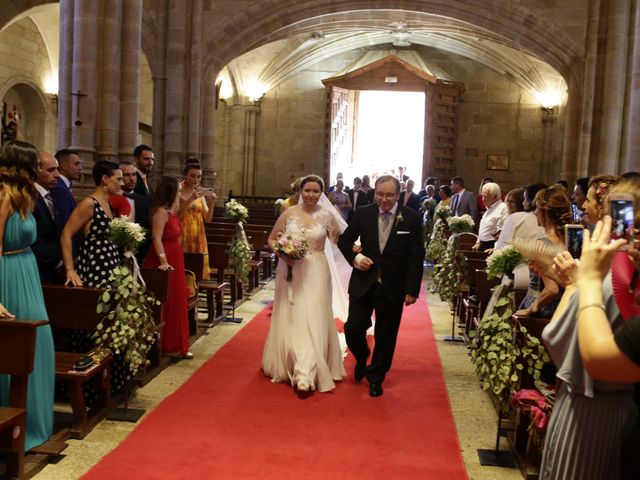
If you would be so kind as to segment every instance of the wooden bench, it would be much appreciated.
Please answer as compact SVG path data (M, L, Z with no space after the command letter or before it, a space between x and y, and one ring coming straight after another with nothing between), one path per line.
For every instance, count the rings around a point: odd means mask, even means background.
M226 244L216 243L208 243L209 258L212 274L215 274L216 279L219 283L228 282L229 288L229 303L233 309L243 301L243 288L241 280L237 276L234 269L229 268L229 260L226 251Z
M168 366L170 360L163 356L162 345L162 338L164 327L166 323L162 317L162 305L167 301L168 293L169 272L158 269L150 269L142 268L141 273L147 289L162 304L154 306L154 317L156 325L156 337L147 355L150 364L142 367L138 373L137 378L139 386L144 386Z
M223 320L225 316L224 307L224 290L229 287L229 283L224 281L220 282L216 280L208 280L203 278L204 272L204 254L190 253L184 253L185 263L185 269L192 271L196 277L198 289L204 292L207 304L207 315L206 326L209 328Z
M87 353L75 353L60 351L56 351L56 380L65 381L73 414L72 424L70 428L70 435L74 438L82 439L106 416L110 408L110 384L112 355L108 353L101 360L85 370L77 370L73 368L74 364ZM80 330L93 333L102 316L96 312L98 301L104 290L100 289L77 287L69 287L54 285L43 285L43 291L47 310L54 335L62 330ZM97 387L98 400L92 408L88 411L83 392L83 385L91 381Z
M8 407L0 407L0 447L6 455L8 476L22 478L24 474L25 459L26 415L28 378L34 366L36 336L37 328L48 323L47 321L25 321L0 319L0 373L10 375L10 386Z

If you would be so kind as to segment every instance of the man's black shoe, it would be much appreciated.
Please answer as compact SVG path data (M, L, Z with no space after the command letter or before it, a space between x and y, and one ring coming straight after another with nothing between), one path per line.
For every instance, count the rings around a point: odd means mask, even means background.
M369 395L372 397L378 397L382 395L383 391L382 387L380 383L371 383L370 386L369 391Z
M364 363L356 363L356 365L354 371L354 377L356 382L360 382L365 377L366 371L366 364Z

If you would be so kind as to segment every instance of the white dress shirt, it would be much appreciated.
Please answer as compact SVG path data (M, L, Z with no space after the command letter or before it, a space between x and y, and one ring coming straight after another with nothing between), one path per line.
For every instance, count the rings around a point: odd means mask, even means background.
M484 242L488 242L496 240L496 237L508 215L508 209L505 203L499 199L490 206L487 209L480 222L478 234L478 241Z
M544 229L538 225L537 218L533 212L526 212L516 212L508 216L505 221L499 237L495 245L495 249L499 249L511 244L515 238L519 238L525 240L535 240L541 238L545 235Z

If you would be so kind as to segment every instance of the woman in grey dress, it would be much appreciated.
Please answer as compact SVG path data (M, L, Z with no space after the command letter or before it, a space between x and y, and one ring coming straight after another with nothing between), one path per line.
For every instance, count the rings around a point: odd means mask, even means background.
M624 478L622 466L622 455L623 447L632 434L638 418L637 408L634 401L633 386L629 384L607 382L594 380L585 369L578 345L578 327L577 318L582 312L575 280L575 262L567 262L567 269L573 272L560 303L551 321L543 331L543 339L558 369L557 376L559 387L545 440L540 479L587 479L613 479ZM613 331L624 322L614 299L610 272L602 281L602 307ZM566 273L557 268L560 278L567 278Z

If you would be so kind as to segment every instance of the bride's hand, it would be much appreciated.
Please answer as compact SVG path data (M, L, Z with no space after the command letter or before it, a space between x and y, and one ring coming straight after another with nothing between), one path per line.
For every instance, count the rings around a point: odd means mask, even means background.
M363 250L362 246L359 244L354 243L352 249L353 253L355 253L357 254L362 252Z

